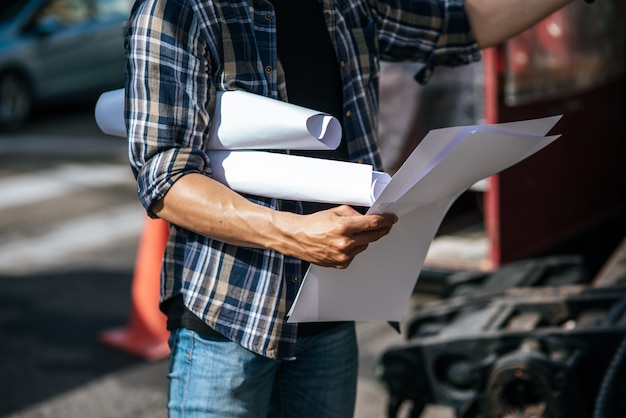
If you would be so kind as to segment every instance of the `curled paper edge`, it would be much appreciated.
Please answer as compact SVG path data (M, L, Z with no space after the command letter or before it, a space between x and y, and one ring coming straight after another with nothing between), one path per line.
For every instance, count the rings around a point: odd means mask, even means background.
M127 132L124 115L124 97L125 91L123 88L102 93L98 99L96 104L94 113L97 125L103 133L114 136L127 137Z
M331 150L337 148L341 142L342 130L339 121L329 114L264 96L240 90L217 91L210 130L208 148L215 150L289 149L296 150Z
M251 149L333 150L339 146L342 135L341 123L332 115L244 91L222 91L217 94L216 107L219 111L214 114L210 131L208 148L222 150ZM98 126L105 134L122 137L127 137L124 113L125 88L103 92L95 103L95 118ZM257 119L250 120L248 126L254 132L247 132L238 112L245 107L262 110L262 115ZM289 129L281 130L281 126L290 125ZM256 141L260 137L262 142ZM246 139L253 139L249 143ZM219 112L225 112L224 116ZM293 139L294 134L298 137Z
M306 122L307 130L311 136L319 140L321 144L324 144L324 149L336 149L340 143L342 132L341 126L338 120L333 116L326 114L317 114L308 118Z
M391 181L391 176L385 172L373 171L372 174L371 200L371 204L369 206L375 202L381 194L385 188Z

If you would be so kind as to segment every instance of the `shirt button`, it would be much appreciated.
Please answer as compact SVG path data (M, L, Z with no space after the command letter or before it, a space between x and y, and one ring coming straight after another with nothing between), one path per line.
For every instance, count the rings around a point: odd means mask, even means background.
M357 162L360 164L363 164L365 162L364 159L360 158L360 160L359 158Z
M298 283L299 279L297 276L292 276L291 280L292 280L293 283Z
M331 17L331 13L329 11L325 11L327 12L324 12L324 16L326 20L330 19Z
M346 64L346 62L342 60L341 62L340 60L340 66L341 68L345 68Z
M345 114L347 118L348 116L348 119L351 115L351 110L347 110Z
M265 19L269 21L270 20L272 19L272 14L270 13L266 13L265 15Z
M265 72L268 74L272 72L273 70L272 66L269 66L269 65L265 67Z

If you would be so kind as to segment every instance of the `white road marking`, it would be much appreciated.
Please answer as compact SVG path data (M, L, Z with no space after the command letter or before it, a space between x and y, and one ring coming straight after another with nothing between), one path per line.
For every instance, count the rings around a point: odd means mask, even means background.
M0 210L23 205L35 203L44 200L59 197L74 192L91 188L97 188L108 187L120 184L132 184L134 180L130 168L122 165L110 165L100 164L86 165L68 164L55 169L38 171L34 173L14 176L0 180Z
M139 237L144 224L144 213L138 203L113 208L90 215L55 225L51 229L39 236L20 239L19 237L0 243L0 273L26 272L35 271L52 266L67 265L69 259L113 245L120 240Z

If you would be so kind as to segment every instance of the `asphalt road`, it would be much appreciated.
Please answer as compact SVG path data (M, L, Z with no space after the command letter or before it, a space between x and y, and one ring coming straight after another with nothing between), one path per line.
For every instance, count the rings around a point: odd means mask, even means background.
M75 108L51 110L38 115L19 133L0 135L0 417L122 418L165 417L167 359L148 361L99 342L98 333L128 324L131 306L130 291L138 238L142 227L143 213L135 197L135 187L126 160L126 146L122 140L101 134L94 122L90 105ZM376 360L386 347L400 341L402 337L384 323L363 323L358 326L360 346L360 373L356 418L385 417L386 393L375 377Z
M138 241L145 216L136 198L134 182L127 162L125 141L99 133L93 117L93 104L70 108L61 108L39 113L20 133L0 134L0 418L158 418L166 416L167 359L149 361L101 343L98 338L101 332L128 325L131 309L131 287ZM355 418L386 418L387 394L375 377L377 359L390 346L402 343L403 338L384 322L357 323L360 368ZM404 131L398 127L407 125L413 110L404 109L416 92L398 88L405 73L387 75L386 79L396 89L383 89L392 96L381 114L382 128L386 129L385 162L391 167L402 160ZM578 244L575 249L593 246L592 259L610 254L600 248L613 242L602 237ZM450 418L454 415L446 408L432 406L419 418ZM415 294L413 302L420 303L428 296Z

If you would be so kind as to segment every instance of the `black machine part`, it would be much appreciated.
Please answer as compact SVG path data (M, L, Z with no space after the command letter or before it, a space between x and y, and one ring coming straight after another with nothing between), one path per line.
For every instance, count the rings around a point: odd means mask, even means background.
M390 394L389 417L394 417L403 402L408 401L413 405L411 416L417 418L428 403L450 406L455 410L457 418L535 417L552 418L591 418L597 409L603 409L594 418L620 418L626 415L626 401L613 395L622 391L625 380L621 362L611 358L624 356L626 349L618 350L626 331L626 286L595 288L582 285L546 288L512 288L497 297L446 301L418 311L409 327L413 333L405 344L388 350L381 356L379 378ZM611 380L604 377L612 369Z

